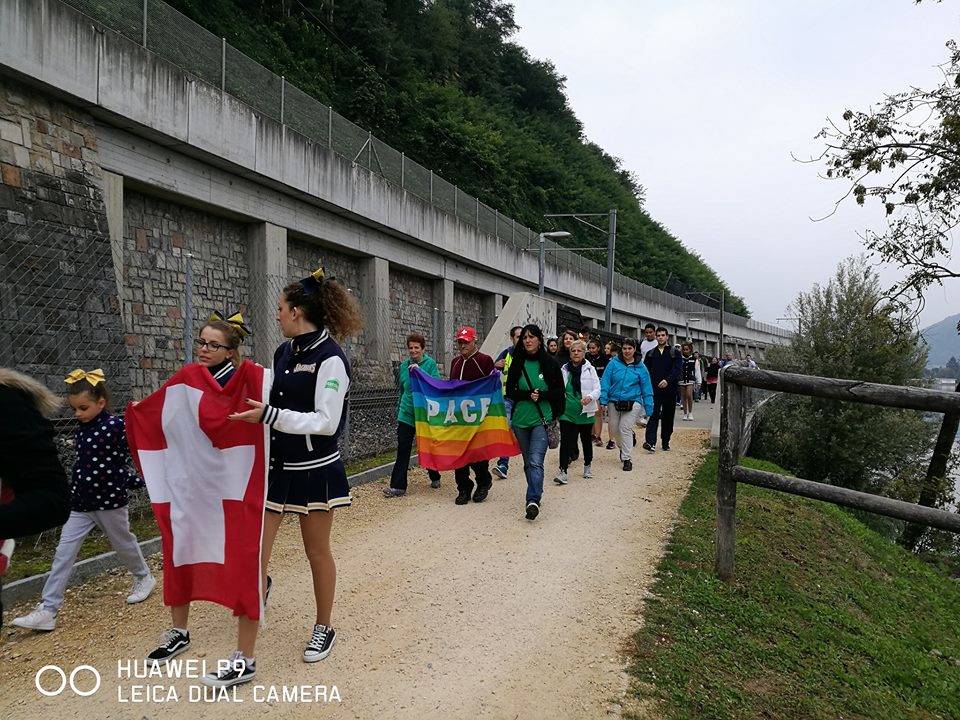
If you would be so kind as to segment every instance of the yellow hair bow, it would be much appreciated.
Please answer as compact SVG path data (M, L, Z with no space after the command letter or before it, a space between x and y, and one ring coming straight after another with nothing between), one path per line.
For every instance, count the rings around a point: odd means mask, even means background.
M325 277L325 272L322 266L305 278L299 281L300 285L304 288L304 291L308 294L315 292L319 289L323 282Z
M208 321L219 321L228 323L235 326L240 330L242 335L252 334L249 328L245 324L242 315L238 312L226 318L221 312L215 310L210 316Z
M104 371L99 368L89 371L84 371L83 369L77 368L69 373L65 378L65 383L70 384L85 380L92 386L105 382L105 378Z

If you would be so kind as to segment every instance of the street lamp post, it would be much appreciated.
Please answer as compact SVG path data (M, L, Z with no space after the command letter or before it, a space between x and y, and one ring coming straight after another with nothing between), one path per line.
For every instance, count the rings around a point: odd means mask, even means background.
M686 320L686 341L691 341L690 326L691 322L701 322L703 318L697 317L691 317L688 312Z
M565 231L540 232L538 237L539 253L538 266L539 270L538 293L540 298L544 297L545 287L545 242L546 238L556 239L559 238L570 237L570 233Z
M608 332L612 326L612 305L613 285L615 273L615 251L617 227L617 208L612 208L608 213L558 213L544 214L545 218L571 218L607 235L607 243L606 247L587 248L579 247L575 250L607 250L606 287L605 328ZM584 218L601 218L608 217L608 227L605 229Z

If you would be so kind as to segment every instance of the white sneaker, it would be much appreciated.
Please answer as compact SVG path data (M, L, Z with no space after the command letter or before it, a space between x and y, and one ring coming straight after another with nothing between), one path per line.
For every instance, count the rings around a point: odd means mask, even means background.
M588 479L593 477L592 474L591 466L589 465L585 465L583 469L583 477L584 479Z
M41 631L51 631L55 629L56 615L44 607L41 602L27 615L16 618L11 622L12 625L23 628Z
M127 604L134 604L144 601L152 592L157 584L156 580L151 573L146 576L135 580L130 592L126 599Z
M693 413L690 413L688 418L690 421L694 421L695 418L694 417Z
M559 485L564 485L568 484L568 479L567 472L563 471L559 471L555 478L554 477L554 482Z

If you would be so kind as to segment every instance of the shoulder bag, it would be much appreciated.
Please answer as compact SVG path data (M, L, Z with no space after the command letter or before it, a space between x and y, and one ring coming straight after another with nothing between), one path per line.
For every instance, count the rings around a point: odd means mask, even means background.
M555 449L559 447L560 441L560 436L559 425L557 419L547 422L543 413L539 401L534 403L541 418L541 422L546 431L548 447L550 449ZM533 391L533 385L527 373L524 362L521 368L531 392Z

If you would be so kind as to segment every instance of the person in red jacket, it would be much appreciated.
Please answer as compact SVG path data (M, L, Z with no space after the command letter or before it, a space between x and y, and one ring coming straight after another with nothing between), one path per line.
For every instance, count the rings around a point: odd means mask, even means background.
M455 338L459 353L451 362L450 380L476 380L490 375L495 369L493 359L488 355L481 353L477 348L477 332L473 327L463 326L457 332ZM473 501L479 503L486 499L492 483L492 476L489 470L489 461L484 460L455 469L455 478L458 489L458 495L455 502L458 506L468 504L472 495ZM469 474L472 468L476 479L476 491Z

